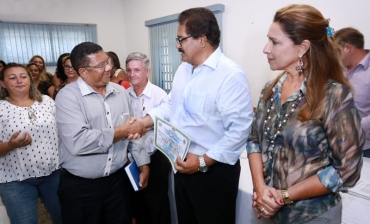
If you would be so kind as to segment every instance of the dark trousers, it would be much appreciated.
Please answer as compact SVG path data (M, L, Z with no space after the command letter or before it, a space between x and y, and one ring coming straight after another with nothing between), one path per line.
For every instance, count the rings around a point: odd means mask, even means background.
M168 193L168 184L169 180L170 164L168 160L163 153L157 151L151 155L151 161L149 165L150 169L150 173L148 182L148 186L144 190L133 193L133 198L134 216L137 220L137 224L171 224L171 217L169 200Z
M127 197L129 184L125 178L127 177L123 168L109 176L96 179L88 179L75 176L67 172L65 169L61 169L60 181L59 183L58 194L61 206L63 223L72 224L101 224L105 223L118 224L127 224L131 223L131 214L128 214L128 204L129 202Z
M363 152L363 156L365 157L370 158L370 149L364 149Z
M179 224L231 224L235 223L236 201L238 191L240 171L240 162L239 161L234 165L230 165L222 163L216 163L210 167L206 173L197 172L197 173L190 175L177 172L175 175L175 194Z

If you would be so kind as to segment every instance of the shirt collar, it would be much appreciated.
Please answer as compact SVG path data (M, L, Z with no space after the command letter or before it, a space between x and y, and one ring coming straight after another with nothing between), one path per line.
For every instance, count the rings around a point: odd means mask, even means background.
M92 93L98 93L89 85L80 77L79 77L77 81L77 83L81 92L82 96L84 96L88 95ZM113 92L119 92L112 84L111 82L108 82L106 86L106 96L107 96Z
M199 66L197 67L200 67L204 65L209 67L213 69L214 70L216 69L219 61L222 55L223 55L221 50L219 46L203 63ZM190 73L193 69L193 65L187 63L187 69Z
M367 70L370 64L370 54L369 50L365 50L367 51L367 55L361 60L359 64L360 64L365 68L363 69Z
M150 98L151 98L153 90L152 86L154 85L148 80L147 84L143 91L141 95L140 96L136 96L136 94L132 85L128 90L130 95L134 96L136 98L141 96L142 95L144 95Z
M203 64L204 65L206 65L214 69L214 71L217 67L217 65L221 56L222 56L222 53L220 47L218 47L206 60Z
M279 91L277 92L281 93L282 85L285 80L286 80L287 76L287 75L285 72L284 74L279 80L275 86L274 86L272 90L273 90L273 92ZM306 91L307 81L308 75L306 75L306 76L300 87L299 91L304 95L306 95ZM297 93L296 93L291 96L294 96L298 94L298 90Z

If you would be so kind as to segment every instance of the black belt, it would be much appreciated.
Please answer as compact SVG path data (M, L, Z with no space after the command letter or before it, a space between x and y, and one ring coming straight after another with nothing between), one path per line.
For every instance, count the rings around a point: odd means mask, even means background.
M61 173L71 176L77 177L78 176L74 175L67 170L62 167L59 167L61 172Z
M77 176L71 173L66 169L62 167L59 167L60 170L62 174L68 175L68 176L80 178L87 179L89 178L85 178L78 176ZM124 167L123 167L121 168L114 173L113 173L108 176L96 178L94 179L98 179L112 176L120 172L117 171L125 172L124 169Z

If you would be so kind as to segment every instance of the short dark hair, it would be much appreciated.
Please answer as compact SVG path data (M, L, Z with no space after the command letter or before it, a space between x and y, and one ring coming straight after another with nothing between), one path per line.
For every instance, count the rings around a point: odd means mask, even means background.
M358 49L364 49L364 37L362 33L356 29L351 27L347 27L339 30L335 32L334 37L335 41L340 45L343 46L346 44L350 44L357 48Z
M208 41L212 47L216 48L219 46L221 33L216 18L213 13L213 12L206 8L201 7L197 8L193 8L183 11L179 16L178 21L180 25L185 24L185 29L186 33L190 35L196 39L204 35L206 36Z
M82 68L88 66L90 62L90 59L86 56L97 53L103 50L101 46L92 42L84 42L75 46L71 52L70 56L72 65L74 69L77 73L79 76L79 68Z
M5 67L6 65L6 63L2 60L0 60L0 64L4 65L2 66Z

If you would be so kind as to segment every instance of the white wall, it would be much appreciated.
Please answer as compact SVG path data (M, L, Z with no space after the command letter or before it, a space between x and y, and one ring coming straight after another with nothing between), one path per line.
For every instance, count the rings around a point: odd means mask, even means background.
M366 0L355 0L351 1L345 0L298 0L294 1L282 0L189 0L185 1L163 0L157 0L153 1L149 0L124 0L124 16L126 23L125 29L127 33L126 38L127 52L141 51L146 54L150 54L148 28L143 25L145 21L177 13L192 7L207 6L220 3L225 5L225 11L223 15L223 50L225 54L243 67L247 74L251 85L253 104L256 105L261 90L266 82L274 77L275 73L271 72L265 56L262 52L263 47L267 41L267 32L276 11L283 6L293 3L307 3L319 9L325 17L331 19L330 26L337 30L347 26L352 26L359 29L365 35L368 49L370 46L370 31L368 24L370 21L370 14L367 12L370 7L370 1Z
M128 52L140 51L150 56L148 28L144 26L145 21L177 13L192 7L207 6L220 3L225 5L225 11L223 15L223 49L225 54L243 67L250 81L254 104L256 106L260 91L265 82L273 78L275 74L270 71L266 58L262 51L267 40L266 35L274 14L276 10L291 3L308 3L318 8L326 18L332 19L330 25L337 30L343 27L352 26L358 29L365 34L367 48L370 48L370 28L368 30L370 1L366 0L305 0L290 1L286 0L190 0L184 1L172 0L41 0L0 0L0 20L13 21L35 21L77 23L95 23L98 27L98 43L107 51L116 51L123 65Z

